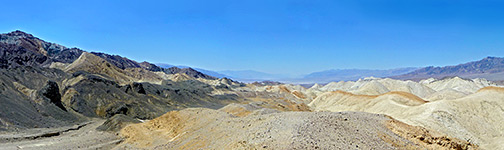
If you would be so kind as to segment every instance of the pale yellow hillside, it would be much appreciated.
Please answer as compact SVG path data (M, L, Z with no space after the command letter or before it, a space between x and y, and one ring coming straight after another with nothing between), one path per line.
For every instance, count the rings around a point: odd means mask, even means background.
M493 149L499 147L503 147L504 145L501 141L504 136L504 97L504 88L496 87L486 87L473 94L453 100L440 100L424 103L417 97L399 94L386 94L378 96L353 95L348 93L338 92L328 92L323 94L308 105L317 111L332 111L336 112L343 111L359 111L389 115L399 120L412 125L417 125L436 130L461 139L470 141L480 145L485 148Z

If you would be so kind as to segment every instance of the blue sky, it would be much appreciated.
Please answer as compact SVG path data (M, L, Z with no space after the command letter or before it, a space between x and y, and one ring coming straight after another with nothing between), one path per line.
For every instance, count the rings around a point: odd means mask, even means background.
M409 67L454 65L483 58L487 56L504 56L504 2L484 0L480 1L428 0L327 0L283 1L279 0L211 1L195 1L191 0L175 1L102 1L17 1L3 1L0 16L0 32L8 32L18 29L31 33L45 40L90 51L98 51L125 56L134 60L179 65L185 65L214 70L255 70L272 73L291 74L305 74L320 70L357 68L362 69L385 69L401 67Z

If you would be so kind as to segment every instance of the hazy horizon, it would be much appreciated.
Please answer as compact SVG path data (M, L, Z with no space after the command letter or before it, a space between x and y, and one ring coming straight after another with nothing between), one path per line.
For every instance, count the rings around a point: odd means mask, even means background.
M1 13L0 32L5 33L19 29L45 40L71 47L78 47L88 51L95 51L124 56L139 62L144 61L188 66L216 71L229 70L251 70L274 74L302 75L320 71L335 69L392 69L397 68L454 65L482 59L488 56L504 57L503 45L504 32L501 28L504 23L501 19L504 14L504 2L490 1L480 1L476 2L464 1L453 2L449 1L377 1L291 1L287 2L249 1L242 3L230 1L204 2L187 1L181 2L160 2L152 1L140 4L129 1L89 1L85 2L23 1L13 1L5 2L5 13ZM34 5L22 5L29 2Z

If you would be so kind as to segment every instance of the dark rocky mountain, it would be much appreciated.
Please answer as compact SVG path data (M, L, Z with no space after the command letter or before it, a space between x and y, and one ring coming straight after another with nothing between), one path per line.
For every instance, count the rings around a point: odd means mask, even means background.
M183 68L173 67L165 69L151 63L145 62L140 63L121 56L102 53L89 53L77 48L69 48L53 43L48 42L21 31L16 31L0 35L0 130L16 130L40 127L56 127L74 124L85 121L90 117L109 118L117 114L122 114L132 118L151 119L171 110L175 110L190 107L196 107L219 108L231 102L240 100L239 96L226 94L218 95L211 94L214 89L227 89L227 86L212 86L203 82L195 80L174 81L166 80L159 83L144 82L149 79L158 79L153 72L161 71L170 74L182 73L195 78L218 79L189 68ZM50 68L56 62L63 63L61 68ZM80 58L82 54L86 54L87 58Z
M37 128L55 127L75 124L86 120L86 118L82 117L70 109L62 108L63 105L61 100L60 85L54 83L59 82L68 77L68 75L61 70L27 66L21 66L19 67L5 69L0 69L0 130L15 130L29 128Z
M489 80L495 81L504 80L504 58L494 57L487 57L481 60L453 66L437 67L432 66L421 68L410 73L405 74L396 76L392 76L391 78L407 80L419 80L429 78L435 78L439 79L444 77L457 76L467 78L485 78Z
M141 66L141 67L146 69L147 70L156 72L161 71L165 72L166 74L166 71L162 68L154 64L144 61L144 62L138 64Z
M58 44L47 42L33 36L33 35L25 33L21 31L15 31L10 33L4 34L0 34L0 66L3 68L9 68L21 66L46 66L53 62L57 62L68 63L72 62L78 58L83 51L79 49L75 48L67 48Z
M67 48L58 44L47 42L27 33L18 30L5 34L0 34L0 67L5 68L20 66L38 66L47 67L50 63L55 62L70 63L76 60L84 51L77 48ZM132 68L143 68L150 71L162 71L169 74L181 73L185 73L193 77L210 79L214 79L216 78L193 69L173 67L165 69L151 63L145 62L140 63L118 55L110 55L105 53L93 52L91 53L106 60L121 69Z
M69 49L65 49L61 51L58 51L57 54L50 54L53 56L51 57L54 61L59 62L66 63L70 63L76 60L84 51L77 48L71 48Z
M46 65L50 63L51 61L48 57L44 55L34 51L32 51L21 46L19 46L12 44L0 43L0 67L3 68L11 68L21 66L35 66Z
M97 52L93 52L91 53L97 56L101 57L109 62L114 65L121 69L132 68L137 68L141 67L138 63L134 61L124 57L122 57L118 55L111 55L103 53Z
M225 78L223 77L229 78L233 78L229 76L215 71L199 68L190 67L186 66L176 66L168 64L160 63L156 63L156 65L160 67L165 68L177 67L182 69L185 68L193 68L195 70L204 74L219 78Z
M190 68L181 68L173 66L168 68L163 68L151 63L145 61L140 63L118 55L111 55L103 53L93 52L91 53L94 54L106 60L121 69L132 68L143 68L149 71L159 72L158 71L164 72L168 74L172 74L183 73L188 75L192 77L199 78L212 79L216 79L215 77L202 73L194 69Z
M216 79L216 78L202 73L198 71L191 68L184 68L172 67L170 68L164 69L165 71L165 73L172 74L179 73L183 73L188 75L192 77L199 78L212 79Z

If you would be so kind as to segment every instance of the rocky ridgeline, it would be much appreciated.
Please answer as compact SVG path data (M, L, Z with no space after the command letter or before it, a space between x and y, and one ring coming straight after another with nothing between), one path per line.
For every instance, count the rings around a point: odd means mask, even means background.
M30 34L18 30L10 33L0 34L0 130L14 130L41 127L54 127L73 124L87 120L86 117L97 117L108 118L120 113L133 118L150 119L157 117L168 111L181 109L189 107L198 107L219 108L231 102L238 101L244 99L232 94L211 94L216 90L225 90L232 86L241 86L240 84L231 80L226 82L218 82L221 80L189 68L180 69L176 67L162 68L151 63L145 62L140 63L121 56L102 53L90 53L77 48L70 48L42 40ZM173 81L176 76L185 76L186 78ZM212 81L212 85L206 83Z

